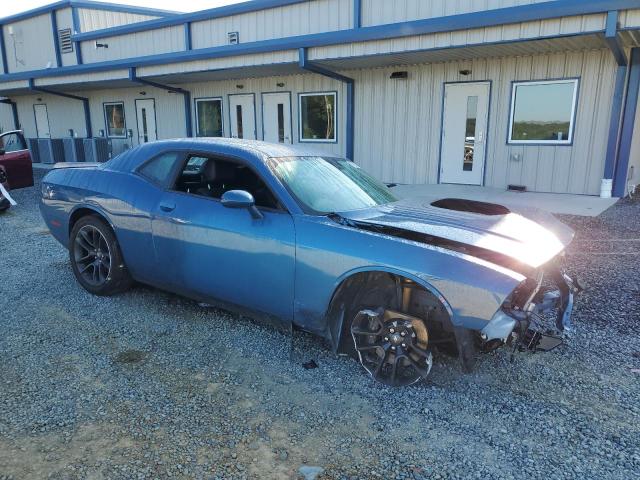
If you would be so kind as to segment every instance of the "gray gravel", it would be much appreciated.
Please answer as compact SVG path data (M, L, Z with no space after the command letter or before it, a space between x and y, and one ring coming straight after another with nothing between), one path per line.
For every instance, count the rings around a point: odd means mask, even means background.
M579 232L568 258L569 266L590 284L580 301L575 316L575 333L568 344L549 354L518 355L511 364L507 350L483 358L474 374L463 375L455 360L437 357L429 382L396 391L373 383L353 360L334 356L319 339L299 333L291 340L284 334L223 311L200 307L194 302L140 286L125 294L111 299L90 296L75 282L64 250L47 234L37 209L38 188L14 192L19 205L0 218L0 479L45 478L65 479L198 478L284 478L353 479L360 478L631 479L640 477L640 261L640 203L623 202L596 219L566 218ZM312 358L320 365L307 371L301 365Z

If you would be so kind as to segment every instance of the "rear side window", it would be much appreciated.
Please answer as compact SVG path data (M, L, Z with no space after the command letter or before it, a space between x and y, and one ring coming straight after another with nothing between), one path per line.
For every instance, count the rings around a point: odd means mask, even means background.
M147 162L139 169L139 173L153 182L162 185L166 185L169 183L169 179L174 166L180 154L176 152L169 152L160 155Z
M16 133L11 133L0 137L0 147L6 152L12 152L26 149L26 145L22 136Z

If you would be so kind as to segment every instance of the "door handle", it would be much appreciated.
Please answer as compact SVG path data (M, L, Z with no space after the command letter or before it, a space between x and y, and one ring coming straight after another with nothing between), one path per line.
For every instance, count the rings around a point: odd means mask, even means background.
M160 203L160 209L165 212L172 212L175 208L176 207L175 204L164 203Z

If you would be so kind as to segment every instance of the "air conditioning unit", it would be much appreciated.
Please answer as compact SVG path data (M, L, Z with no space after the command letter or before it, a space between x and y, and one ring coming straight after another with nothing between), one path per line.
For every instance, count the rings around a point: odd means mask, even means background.
M62 139L38 139L38 146L40 159L42 163L48 164L52 164L65 161L64 147Z
M39 152L38 141L38 139L34 138L28 138L27 140L26 138L28 148L30 152L32 163L41 163Z
M112 147L110 139L97 137L99 138L90 138L84 139L84 156L86 162L97 163L107 162L111 157Z
M66 162L84 162L85 160L84 144L83 139L77 138L63 138L64 157Z

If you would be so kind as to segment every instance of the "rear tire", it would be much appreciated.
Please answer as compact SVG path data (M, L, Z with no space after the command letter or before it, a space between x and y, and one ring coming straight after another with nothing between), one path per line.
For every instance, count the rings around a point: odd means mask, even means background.
M106 222L96 215L84 216L76 222L71 232L69 244L69 254L73 272L77 280L83 288L94 295L103 296L110 296L127 290L133 283L126 267L117 241L111 228Z

